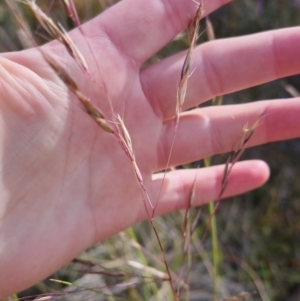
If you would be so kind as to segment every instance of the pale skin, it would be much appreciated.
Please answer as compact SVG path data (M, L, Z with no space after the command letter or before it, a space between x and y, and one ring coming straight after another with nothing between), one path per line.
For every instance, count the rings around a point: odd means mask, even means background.
M49 67L35 48L26 51L0 54L0 137L1 141L0 224L0 298L22 290L43 279L89 247L148 217L130 161L112 135L100 129L86 112L79 101ZM92 83L58 42L53 42L43 47L44 51L58 59L79 84L80 90L105 112L108 120L112 119L106 95L99 86L104 82L115 111L124 117L124 122L131 136L134 152L151 200L156 203L163 174L152 174L165 168L174 130L174 115L176 103L176 91L185 53L180 53L146 68L141 68L142 64L186 27L197 8L194 2L189 0L125 0L82 27L83 34L78 30L73 31L70 36L86 59L91 75L98 84ZM184 109L188 109L219 95L229 93L300 72L299 47L300 28L290 28L255 35L207 43L195 49L193 61L194 72L190 78ZM219 108L198 109L184 113L181 119L170 164L177 165L231 150L240 137L244 125L252 123L265 112L249 144L254 145L300 136L300 99L286 99ZM223 165L206 169L178 171L167 173L155 214L160 215L185 207L196 174L195 205L201 205L216 198L220 190ZM234 166L224 197L236 195L258 187L265 183L269 174L268 166L260 161L245 161ZM205 14L211 13L229 0L206 0L204 6Z

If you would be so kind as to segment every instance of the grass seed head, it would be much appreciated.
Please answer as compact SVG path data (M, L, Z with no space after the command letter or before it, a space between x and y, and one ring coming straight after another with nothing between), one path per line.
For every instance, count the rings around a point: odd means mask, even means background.
M193 19L190 23L188 27L188 37L190 45L195 44L198 38L198 33L200 21L202 17L203 13L203 6L201 2L199 5L198 3L198 8L195 15Z
M103 130L109 133L114 133L114 129L110 126L106 120L104 115L99 108L95 107L91 102L89 98L88 98L77 89L75 92L76 95L83 105L84 106L88 113L96 122Z
M71 77L65 69L52 57L46 53L42 51L41 52L45 60L48 64L58 76L72 92L76 93L77 90L78 92L78 86L76 82Z
M74 43L71 39L67 32L64 29L61 24L58 24L60 29L60 34L58 40L63 44L70 55L76 62L79 66L84 72L88 73L88 67L86 61L81 53Z
M73 0L61 0L63 4L64 8L67 13L67 14L71 19L73 22L75 26L79 27L80 25L80 21L75 5Z
M198 36L199 25L203 12L203 8L202 4L199 4L199 6L193 19L190 23L188 27L188 36L190 45L181 71L180 81L177 93L176 110L176 123L178 122L180 113L181 113L183 104L185 100L187 88L187 84L190 73L191 62L192 58L192 54L195 47Z
M62 26L61 24L56 25L52 19L48 16L36 5L35 1L30 0L26 0L26 3L29 5L40 24L53 39L56 39L62 43L65 47L70 56L74 59L79 66L84 72L88 72L88 67L86 62L83 56Z
M121 128L122 135L126 144L126 145L130 151L132 154L133 152L133 151L131 139L128 131L122 119L118 113L117 115L117 120Z
M91 102L89 98L88 98L77 89L75 92L76 95L84 106L89 114L90 115L95 118L98 118L105 119L104 114L99 110L101 109L96 108Z
M25 0L33 12L40 24L52 38L57 39L59 39L61 35L61 33L59 29L55 24L52 19L45 14L36 4L34 0Z
M102 118L95 117L93 118L100 127L106 132L110 133L114 133L114 129L108 124L106 120Z
M44 58L49 65L64 83L78 98L85 108L89 114L103 130L110 133L114 133L114 129L108 124L105 118L103 113L91 103L91 102L79 89L77 84L71 77L63 67L58 63L49 55L44 52L42 52L42 54Z

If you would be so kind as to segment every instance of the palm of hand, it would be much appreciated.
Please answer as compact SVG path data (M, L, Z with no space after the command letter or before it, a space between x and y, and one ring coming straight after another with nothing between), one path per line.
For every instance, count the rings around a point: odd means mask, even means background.
M5 295L21 289L45 277L94 243L118 232L147 217L139 186L130 161L116 140L98 126L86 112L78 100L57 77L36 50L28 50L21 53L4 54L0 59L1 68L0 98L1 116L2 173L0 215L1 224L0 233L0 270L9 271L0 275L0 290ZM131 136L135 156L152 202L156 203L162 176L151 178L154 171L165 168L174 129L174 117L177 87L183 56L172 58L160 67L153 67L149 72L141 70L141 65L178 32L185 27L195 6L192 1L188 4L174 0L172 4L159 5L160 1L137 2L126 0L99 18L83 27L83 35L76 30L70 35L87 60L92 80L81 72L74 62L56 42L48 44L43 50L55 57L76 81L84 94L103 111L108 120L113 120L107 96L111 99L115 113L122 116ZM217 74L222 91L216 91L207 85L202 86L200 101L197 85L196 76L203 78L203 67L197 68L192 78L186 108L191 107L214 96L297 72L298 64L284 64L274 72L273 60L264 58L265 52L273 53L267 38L273 35L269 34L260 39L254 38L240 42L219 42L228 47L224 52L227 59L222 58ZM237 118L224 118L226 109L215 109L186 114L177 138L181 142L175 145L171 164L174 165L230 150L240 135L241 125L250 120L255 120L269 104L263 103L256 106L229 108L226 114ZM283 105L274 103L272 110L253 139L253 144L297 136L298 104L291 101ZM184 207L196 174L193 170L172 173L167 176L156 214L161 214ZM268 172L265 166L260 163L242 163L233 170L226 194L230 195L240 193L259 186L266 180ZM201 171L197 176L196 191L201 197L196 204L212 200L218 195L223 167ZM252 59L266 65L265 72L258 73L242 57L239 71L229 69L237 53L245 51L244 43L255 46L258 54L249 49ZM133 20L142 26L137 29L134 22L128 22L122 40L122 29L118 27L116 35L113 17L123 20ZM208 13L227 1L208 1L206 9ZM294 60L287 50L282 50L278 61ZM162 82L154 78L168 67L167 76L162 76ZM285 120L284 126L277 122L278 111ZM193 128L201 133L201 140L194 139ZM211 61L220 59L217 52L211 55ZM287 34L281 33L278 39L286 39ZM214 132L221 142L214 143ZM182 147L188 143L193 145L186 150ZM14 272L15 267L21 271L17 276ZM125 19L121 7L128 13ZM269 127L275 130L267 135ZM290 30L291 35L296 34L296 30ZM206 68L206 74L214 74ZM148 17L139 19L144 13ZM23 253L18 252L21 244ZM233 75L227 78L229 70ZM145 33L153 38L145 38ZM222 131L226 123L226 133ZM102 89L106 85L107 93Z
M9 266L13 260L14 266L18 266L18 249L15 244L23 241L23 257L19 261L27 262L25 270L36 278L40 278L41 271L38 267L32 270L32 266L44 261L53 270L77 255L79 248L83 250L94 243L118 232L146 217L139 185L135 177L131 162L113 137L98 126L86 112L78 100L56 76L36 50L28 50L19 55L7 54L2 59L2 65L7 69L2 85L6 98L1 100L1 117L5 125L2 141L5 160L2 167L4 178L1 199L7 200L1 204L2 233L1 238L12 251L6 261ZM56 54L59 50L70 66L69 72L79 84L81 91L93 101L106 115L111 117L107 97L100 86L105 83L115 111L122 116L130 133L136 158L145 183L151 196L151 175L158 167L158 145L164 120L153 109L144 94L139 75L140 69L137 62L128 63L129 59L120 49L112 48L97 64L91 54L88 61L89 65L95 66L91 73L96 83L80 72L72 60L66 56L61 46L55 43L45 47L45 52ZM5 229L13 228L17 230L13 237ZM106 49L108 45L104 42L99 49ZM60 251L54 252L57 247Z
M6 160L3 168L6 191L10 196L10 200L3 208L4 222L18 224L22 219L23 231L35 233L37 224L42 231L45 238L54 235L59 243L62 239L61 235L67 235L69 243L75 243L80 239L86 240L88 245L112 235L146 217L139 187L130 161L115 139L96 124L81 105L79 101L56 76L38 53L31 49L18 58L25 67L30 66L31 70L24 67L21 73L19 68L16 73L10 71L17 67L12 61L3 61L10 72L3 84L7 88L6 99L2 100L5 109L2 116L5 126L5 132L3 136L4 154ZM85 81L81 90L109 116L108 101L102 89L97 85L103 80L109 89L113 91L111 98L115 112L125 116L124 120L131 135L134 151L145 182L149 184L153 170L157 170L158 143L161 134L162 120L153 110L143 92L139 78L139 68L129 65L127 56L112 55L104 60L107 69L102 80L101 72L97 72L96 84L84 75L76 75L77 82ZM32 242L28 245L35 246L42 238L38 234L31 235ZM118 65L117 72L110 66ZM83 232L89 228L89 235ZM7 56L13 60L13 55ZM10 145L15 145L12 151Z

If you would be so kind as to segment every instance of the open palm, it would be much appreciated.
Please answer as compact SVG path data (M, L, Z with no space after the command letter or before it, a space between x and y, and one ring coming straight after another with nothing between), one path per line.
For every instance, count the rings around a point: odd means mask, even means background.
M0 214L0 298L27 287L49 275L89 246L147 218L143 199L130 161L114 137L101 129L86 112L79 101L51 69L35 48L21 52L2 54L0 58L1 155ZM160 197L158 197L163 175L153 173L166 167L173 136L177 86L185 54L181 53L146 68L140 68L148 59L187 26L197 7L194 2L177 0L167 1L125 0L69 35L86 59L91 77L83 73L58 42L49 43L42 49L58 60L75 80L84 94L113 121L108 96L116 113L121 115L131 136L135 156L152 203L159 201L155 214L162 214L185 207L196 174L195 170L175 171L167 174ZM294 28L208 43L195 50L194 62L195 70L190 78L184 110L193 107L215 96L228 93L299 72L300 66L298 55L300 29ZM231 150L240 137L242 128L246 123L251 124L264 112L261 122L251 141L252 145L299 136L299 106L297 99L217 108L197 109L184 114L181 119L170 164L177 165ZM268 176L268 167L260 161L238 163L232 173L225 196L242 193L263 184ZM220 189L223 166L198 170L196 185L196 206L216 198ZM228 1L210 0L204 6L206 15Z

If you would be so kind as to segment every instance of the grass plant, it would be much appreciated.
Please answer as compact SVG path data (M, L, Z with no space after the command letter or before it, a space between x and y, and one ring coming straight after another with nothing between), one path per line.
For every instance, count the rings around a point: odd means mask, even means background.
M191 209L195 197L194 189L191 190L185 211L166 217L153 218L158 203L150 199L134 155L134 148L131 142L130 134L122 117L114 112L114 107L110 104L113 120L108 120L97 106L80 91L77 84L68 72L46 53L41 52L49 65L83 105L90 117L99 125L99 129L114 137L130 161L139 187L150 220L130 229L90 249L56 275L52 275L52 283L47 282L47 289L33 288L10 299L17 300L64 300L59 297L76 300L76 295L84 292L89 293L89 300L200 300L225 301L260 300L280 300L275 286L269 289L266 284L271 283L276 274L268 279L267 274L271 272L270 262L261 257L258 246L254 260L249 259L252 255L246 252L239 256L227 256L233 247L235 254L242 243L244 233L217 230L227 228L234 230L228 219L237 219L240 213L251 209L259 215L267 211L268 223L263 217L260 223L263 229L274 226L282 217L274 208L277 199L273 198L273 204L259 210L251 208L250 201L246 209L233 204L221 205L220 200L230 180L230 173L235 163L242 157L247 145L265 112L251 125L245 124L241 132L240 138L232 152L228 155L221 188L217 202L209 204L208 209ZM42 28L50 38L59 40L89 79L92 84L105 91L104 83L97 83L90 74L83 56L72 41L62 23L56 22L45 9L42 1L39 7L35 1L28 0L24 1L32 10L37 21L27 21L23 14L32 14L27 12L28 7L16 4L15 0L6 0L16 18L28 44L37 45L33 40L34 30L29 28L34 23ZM189 49L180 75L177 98L174 102L176 113L172 146L170 150L166 173L169 168L169 164L188 85L188 80L192 73L191 66L193 52L198 40L200 22L203 8L200 3L195 16L191 20L187 33ZM79 26L83 8L83 2L62 0L58 9L64 8L66 20L71 20L71 27ZM84 274L94 274L104 281L101 285L94 287L77 284ZM229 15L232 10L252 6L251 2L244 1L242 4L223 9ZM109 1L93 1L85 6L97 6L100 10L108 7ZM208 19L205 26L209 40L214 39L214 31ZM300 284L299 275L295 274L294 279L289 279L290 291ZM201 296L201 290L205 290L207 278L212 285L209 297ZM221 281L225 278L230 278L235 285L234 290ZM215 214L220 206L226 213L216 219ZM245 217L241 227L251 221L254 217ZM212 104L222 105L222 98L218 97ZM256 199L265 199L267 192L262 192ZM186 39L183 35L177 42L184 45ZM205 160L206 167L212 164L211 157ZM220 246L223 239L224 262L220 259L223 252ZM211 239L206 239L208 229L211 233ZM166 55L164 49L158 55L162 57ZM295 256L296 264L300 267L299 258ZM222 35L222 30L218 29L218 21L215 28ZM237 268L246 272L234 273ZM300 247L295 243L294 249L299 251ZM268 266L264 268L258 269L259 264ZM196 275L203 278L198 283ZM218 17L212 15L212 23ZM66 287L72 287L72 291L65 290ZM300 212L300 208L296 207L296 212ZM253 239L249 233L249 242ZM279 193L273 189L272 194ZM242 28L235 30L242 32ZM257 202L252 194L253 201ZM258 294L253 293L254 288Z

